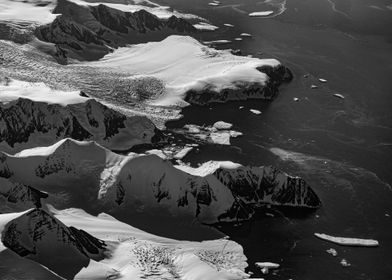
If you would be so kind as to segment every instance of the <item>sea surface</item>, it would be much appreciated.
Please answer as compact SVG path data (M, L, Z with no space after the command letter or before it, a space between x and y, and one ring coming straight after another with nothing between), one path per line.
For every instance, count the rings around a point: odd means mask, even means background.
M228 235L243 246L254 276L269 279L381 279L392 279L392 170L392 1L380 0L294 0L280 1L222 0L220 6L212 7L204 0L164 0L156 2L169 5L179 10L200 15L220 27L217 31L200 35L199 40L232 40L244 32L253 36L218 47L240 49L244 55L265 58L276 58L291 69L294 75L294 81L281 87L280 93L273 102L251 101L188 107L182 111L183 119L166 123L169 130L187 124L210 125L219 120L233 123L233 129L242 132L243 136L232 140L232 146L205 145L191 152L184 160L194 166L209 160L229 160L247 165L275 165L290 174L301 176L314 188L322 200L323 206L317 212L306 214L273 212L274 217L261 213L255 219L236 228L220 228ZM377 248L343 247L314 238L316 232L339 236L377 239L381 245ZM267 275L262 275L254 265L255 261L272 261L280 264L282 268ZM273 15L263 18L250 18L248 12L273 10ZM336 249L338 254L335 258L326 252L330 248ZM346 268L340 263L343 258L352 265ZM249 109L259 109L263 113L259 115L251 113ZM223 23L230 23L235 27L224 27ZM332 94L342 94L345 98L337 98ZM326 79L327 83L321 83L318 78ZM317 85L318 89L311 89L312 84Z

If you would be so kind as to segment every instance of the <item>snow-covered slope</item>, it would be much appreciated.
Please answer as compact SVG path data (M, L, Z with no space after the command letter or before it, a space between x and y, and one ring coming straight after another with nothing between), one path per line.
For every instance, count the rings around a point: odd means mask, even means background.
M61 211L52 208L48 211L37 209L19 213L7 214L0 214L0 233L2 237L0 245L0 261L6 265L0 272L0 276L5 279L21 276L24 269L29 271L29 279L37 280L46 279L90 279L130 279L134 280L147 279L213 279L230 280L249 278L244 270L247 265L246 260L241 246L234 242L226 239L213 240L200 242L179 241L153 235L123 223L104 213L93 216L80 209L66 209ZM34 260L34 263L26 261L28 259Z
M72 279L82 268L88 265L91 259L99 260L103 258L106 246L104 242L95 238L84 231L72 227L68 227L45 211L40 209L34 209L8 222L1 234L2 243L8 248L15 252L20 256L29 258L45 266L68 279Z
M291 80L291 73L275 59L259 59L232 55L229 51L220 51L203 45L194 38L186 36L177 36L173 35L160 42L151 42L118 49L98 61L85 64L92 67L105 68L111 71L120 69L124 73L130 74L129 83L135 78L140 79L144 77L153 77L163 82L165 86L163 90L150 97L153 104L164 105L184 105L184 100L190 103L204 104L210 102L223 102L229 100L254 98L271 99L277 91L277 86L284 81Z
M108 148L119 150L126 150L137 144L151 143L157 131L154 125L148 118L138 116L128 117L103 105L95 100L80 96L75 92L64 92L52 90L44 84L40 83L35 84L12 80L5 80L0 85L1 94L0 99L0 150L7 152L15 152L28 148L52 144L65 137L69 137L79 140L94 140Z
M320 206L320 200L310 187L300 178L290 176L271 167L246 167L236 164L210 162L196 170L186 167L176 166L154 155L143 155L131 154L127 156L120 156L92 142L80 142L69 139L65 139L52 146L45 148L35 148L23 151L13 156L3 153L0 165L0 174L14 182L23 183L50 194L48 201L60 207L82 207L91 211L108 211L119 217L126 219L128 214L140 212L147 212L165 216L186 217L189 221L195 218L204 223L213 223L221 221L237 221L251 218L256 208L265 204L281 206L316 208Z

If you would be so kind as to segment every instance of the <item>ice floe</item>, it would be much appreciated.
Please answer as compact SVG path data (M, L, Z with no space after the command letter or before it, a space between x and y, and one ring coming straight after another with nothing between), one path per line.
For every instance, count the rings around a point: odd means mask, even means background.
M231 129L233 125L230 123L229 123L222 121L218 121L213 124L213 128L214 127L219 130Z
M205 22L200 22L198 23L193 25L196 29L200 30L209 31L213 31L218 29L219 27L216 26Z
M329 249L325 251L327 252L327 253L332 255L332 256L336 257L338 254L336 250L332 248Z
M341 99L345 99L345 97L341 94L333 94L333 96L334 96Z
M256 262L255 265L260 268L263 274L268 274L269 270L276 269L277 269L281 266L279 264L271 262Z
M183 130L175 131L178 133L185 133L190 138L204 142L223 145L231 145L230 138L235 138L242 135L242 133L237 131L231 130L229 129L233 126L231 124L223 122L218 122L211 126L200 126L192 124L185 125Z
M253 12L248 15L251 17L263 17L268 16L274 13L274 11L268 10L269 11L265 11Z
M341 245L348 246L356 246L371 247L375 247L379 246L379 242L377 240L369 239L352 238L342 237L337 237L325 234L319 233L314 233L315 236L321 239L334 243Z
M261 111L254 109L250 109L250 112L254 113L252 114L257 114L258 115L262 113Z

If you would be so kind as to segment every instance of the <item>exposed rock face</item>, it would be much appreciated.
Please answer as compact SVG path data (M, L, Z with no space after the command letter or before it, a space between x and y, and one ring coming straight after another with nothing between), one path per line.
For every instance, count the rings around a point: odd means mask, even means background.
M86 267L91 259L97 260L102 259L106 246L104 242L90 235L84 231L72 227L68 227L50 214L41 209L36 209L28 212L9 222L4 229L1 236L1 241L5 246L19 255L33 260L49 268L67 279L72 279L75 274L79 272L82 267ZM53 252L58 252L55 258Z
M0 105L0 146L4 152L16 152L26 148L52 144L63 138L69 137L78 140L94 140L110 149L123 150L129 149L134 145L150 143L156 133L156 129L153 123L145 117L136 116L134 117L128 117L101 104L93 99L88 99L85 103L73 104L63 106L56 104L48 104L44 102L36 102L29 99L20 98L7 104Z
M161 19L150 13L144 10L137 11L133 13L119 10L101 4L97 6L80 6L66 0L59 0L57 5L53 12L60 15L50 24L38 27L34 33L39 39L56 44L59 51L59 55L74 58L82 60L95 60L102 57L111 51L111 48L115 48L132 43L139 43L145 41L160 40L171 34L186 33L192 33L197 31L192 24L181 18L173 16L168 19Z
M219 103L223 103L227 101L257 99L271 100L278 94L280 84L292 81L293 76L290 70L286 66L280 65L276 67L268 66L259 67L258 70L263 73L267 74L269 78L265 85L260 85L255 83L242 86L237 89L230 89L230 88L219 91L205 89L201 91L191 90L186 93L185 101L189 102L191 104L204 105L215 102Z

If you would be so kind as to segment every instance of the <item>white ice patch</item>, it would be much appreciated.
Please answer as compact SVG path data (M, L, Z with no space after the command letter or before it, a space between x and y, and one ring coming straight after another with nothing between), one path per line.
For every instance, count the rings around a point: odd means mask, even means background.
M1 91L0 100L1 103L8 103L15 100L19 98L23 98L38 102L44 102L50 104L58 104L64 106L72 104L84 103L90 99L85 97L80 96L80 92L76 91L72 91L68 92L53 89L43 83L31 83L22 81L12 80L8 81L4 81L0 83L0 93Z

